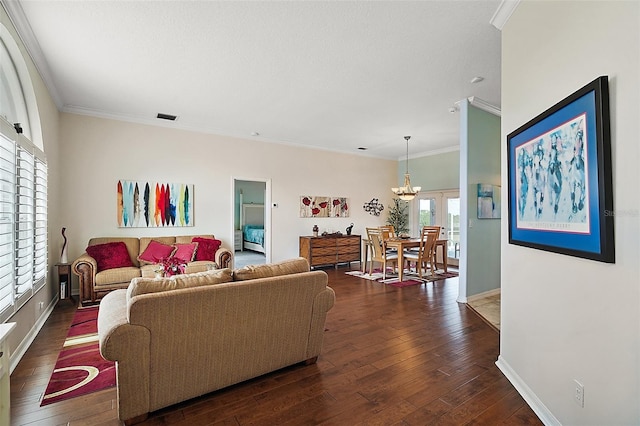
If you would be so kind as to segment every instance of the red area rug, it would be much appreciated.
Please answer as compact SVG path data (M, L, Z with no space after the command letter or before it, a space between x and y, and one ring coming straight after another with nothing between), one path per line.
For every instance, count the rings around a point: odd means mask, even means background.
M55 366L41 403L42 406L116 386L115 362L103 360L99 352L99 346L97 336L97 323L98 307L78 308L73 319L66 339Z
M385 284L392 286L401 288L404 287L416 285L424 283L422 282L424 281L414 280L405 280L400 282L396 280L397 281L391 282L385 282Z

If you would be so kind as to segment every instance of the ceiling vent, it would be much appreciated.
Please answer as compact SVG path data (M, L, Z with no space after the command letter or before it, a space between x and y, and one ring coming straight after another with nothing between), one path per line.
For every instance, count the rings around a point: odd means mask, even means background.
M178 118L176 117L178 116L169 114L162 113L158 113L157 116L158 119L168 120L170 121L174 121Z

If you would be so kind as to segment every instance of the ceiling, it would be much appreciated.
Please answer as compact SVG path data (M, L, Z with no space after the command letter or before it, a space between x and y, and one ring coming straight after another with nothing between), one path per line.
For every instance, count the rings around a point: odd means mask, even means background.
M458 146L459 115L450 111L459 100L471 97L500 108L500 31L489 23L501 0L457 1L102 1L3 0L60 110L262 141L306 146L389 159L405 158L405 135L412 135L409 145L411 156L449 150ZM157 119L157 112L179 116L175 123ZM476 75L485 79L478 83L470 82Z

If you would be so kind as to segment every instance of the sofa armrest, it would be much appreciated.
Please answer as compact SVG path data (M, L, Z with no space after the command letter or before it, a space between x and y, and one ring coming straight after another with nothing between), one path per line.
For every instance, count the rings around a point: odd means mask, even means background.
M221 247L216 251L215 260L216 263L220 269L228 268L232 268L233 253L228 249Z
M109 293L101 300L98 318L98 331L101 356L117 363L117 376L118 408L119 418L124 421L149 413L150 383L149 375L150 361L150 333L148 329L142 326L129 324L127 315L128 307L126 295L127 290L121 289Z
M327 286L326 288L316 295L313 304L309 338L307 348L307 352L306 357L308 361L319 356L322 347L324 332L324 325L328 311L334 306L335 300L335 293L333 289Z
M78 276L79 282L80 299L81 303L87 300L95 301L93 295L95 280L95 276L97 272L97 264L96 260L85 252L73 262L72 267L73 273Z

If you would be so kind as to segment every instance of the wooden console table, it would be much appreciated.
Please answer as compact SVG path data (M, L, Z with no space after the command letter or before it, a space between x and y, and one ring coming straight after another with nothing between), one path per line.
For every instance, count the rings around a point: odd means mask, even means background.
M316 237L310 236L299 236L299 250L300 256L307 259L311 267L323 265L335 265L336 269L339 263L348 263L350 267L351 262L360 262L361 258L361 235L331 235L329 236L320 236Z

